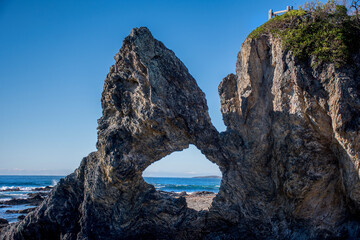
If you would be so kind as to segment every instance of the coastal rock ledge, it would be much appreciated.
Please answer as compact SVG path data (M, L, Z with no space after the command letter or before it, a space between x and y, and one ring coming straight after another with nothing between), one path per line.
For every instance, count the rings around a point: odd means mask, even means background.
M255 40L248 37L242 45L236 65L236 74L230 74L220 84L221 109L227 130L219 133L211 123L205 96L182 62L160 42L155 40L148 28L134 28L115 57L116 61L106 78L101 100L104 115L99 119L97 150L83 159L78 169L58 183L46 200L23 220L2 229L0 239L206 239L360 239L360 182L359 178L360 122L360 53L354 54L353 64L338 68L333 64L321 64L315 68L297 60L290 51L282 49L281 40L270 35L264 35ZM187 207L185 198L157 191L142 178L142 172L152 163L175 151L186 149L192 143L211 161L218 165L223 175L220 189L208 211L197 211Z

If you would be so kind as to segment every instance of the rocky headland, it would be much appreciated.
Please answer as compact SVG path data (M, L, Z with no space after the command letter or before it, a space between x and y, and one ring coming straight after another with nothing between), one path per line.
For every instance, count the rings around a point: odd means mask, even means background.
M337 67L334 63L326 62L313 66L311 56L307 62L301 61L282 44L282 40L272 34L261 34L255 38L248 37L242 45L236 64L236 73L228 75L220 84L221 109L227 130L219 133L211 123L204 94L186 68L174 53L154 38L147 28L135 28L125 40L105 81L101 101L104 115L99 119L97 150L83 159L78 169L58 183L41 205L19 222L2 229L0 239L222 239L360 239L360 182L359 178L360 128L360 51L353 52L352 63ZM211 161L218 165L223 175L219 192L208 210L190 208L185 197L158 191L142 179L142 172L152 163L175 151L186 149L192 143Z

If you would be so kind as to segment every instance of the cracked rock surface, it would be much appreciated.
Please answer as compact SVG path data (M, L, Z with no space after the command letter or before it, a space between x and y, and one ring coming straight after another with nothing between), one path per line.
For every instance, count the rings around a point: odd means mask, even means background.
M103 116L99 120L97 150L83 159L78 169L58 183L46 200L23 220L1 229L0 239L208 239L307 239L360 238L360 182L359 177L360 127L360 54L354 55L354 64L337 69L331 64L322 64L315 68L298 62L291 53L283 49L280 40L271 36L263 36L256 40L246 39L238 56L235 74L230 74L220 83L219 90L222 114L227 130L220 134L211 123L204 94L186 68L174 53L153 37L147 28L135 28L125 40L105 81L102 99ZM211 161L218 165L223 175L220 190L208 211L197 211L187 207L185 197L158 191L142 179L142 172L152 163L175 151L186 149L192 143Z

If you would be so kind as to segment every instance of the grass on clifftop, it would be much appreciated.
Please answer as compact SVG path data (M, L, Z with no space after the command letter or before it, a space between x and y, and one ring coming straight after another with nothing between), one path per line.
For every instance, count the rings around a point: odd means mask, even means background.
M310 57L314 57L315 66L322 62L331 62L340 67L351 61L351 54L359 52L360 46L360 20L354 16L348 16L346 7L330 0L327 4L322 4L318 2L305 5L305 8L298 10L293 10L270 20L250 33L248 37L254 39L258 38L264 34L271 34L281 38L286 49L291 50L298 59L302 61L307 61Z

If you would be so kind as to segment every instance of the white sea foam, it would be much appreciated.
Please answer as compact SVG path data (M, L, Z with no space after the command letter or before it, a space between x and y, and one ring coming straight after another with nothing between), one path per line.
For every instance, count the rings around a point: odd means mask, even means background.
M4 191L5 190L18 188L19 187L15 187L13 186L9 187L3 186L4 187L0 187L0 191Z
M0 202L2 203L3 202L10 200L12 200L12 198L1 198Z
M54 179L53 178L51 186L53 186L57 185L58 181Z
M11 190L16 191L16 190L21 191L32 191L34 187L26 187L10 186L2 186L4 187L0 187L0 191L7 191Z
M4 187L0 187L0 192L6 192L23 191L29 191L27 192L35 191L35 188L46 188L44 187L27 187L11 186L2 186Z

